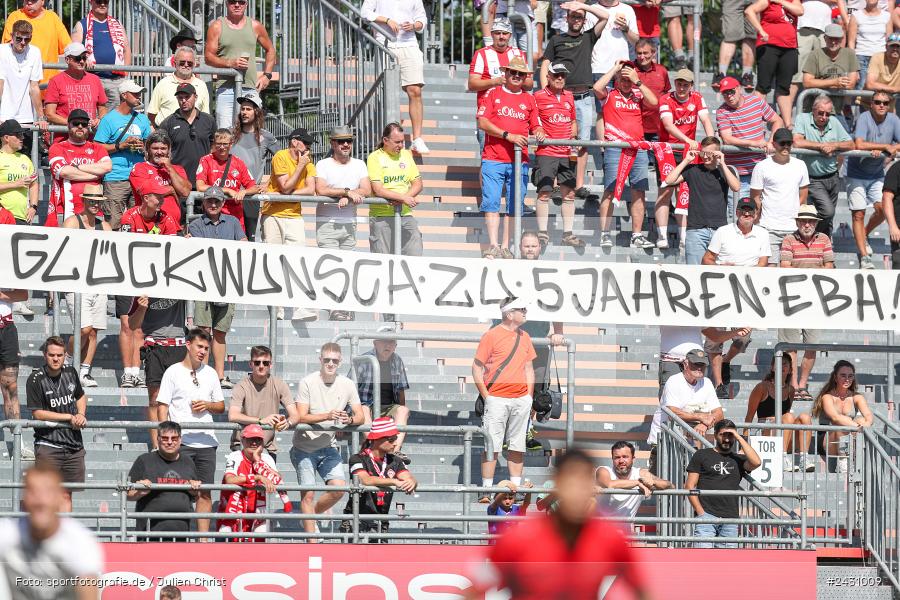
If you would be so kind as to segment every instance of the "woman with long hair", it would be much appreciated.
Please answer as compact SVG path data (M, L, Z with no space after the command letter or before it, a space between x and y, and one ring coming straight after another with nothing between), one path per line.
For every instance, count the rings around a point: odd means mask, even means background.
M776 406L775 395L775 360L773 356L769 373L753 389L749 398L745 422L751 422L754 418L759 422L774 422ZM785 455L783 468L787 471L814 471L815 463L807 458L807 452L809 447L811 432L784 430L783 434ZM784 354L782 362L782 423L810 425L812 421L810 415L806 413L795 414L791 411L795 391L791 384L793 360L789 354ZM799 466L795 465L794 458L788 454L792 452L800 454ZM762 435L771 435L773 430L763 430Z
M863 395L857 391L857 383L854 365L847 360L839 360L835 364L828 380L816 398L812 411L813 417L816 417L820 425L836 425L860 428L872 426L873 416ZM845 434L841 432L830 432L827 437L829 445L824 449L827 456L838 456L840 438ZM843 460L838 462L839 468L846 465L846 456L842 456Z

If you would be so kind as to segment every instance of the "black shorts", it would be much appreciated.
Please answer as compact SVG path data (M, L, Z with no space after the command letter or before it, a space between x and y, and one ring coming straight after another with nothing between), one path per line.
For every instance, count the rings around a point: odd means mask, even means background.
M133 297L129 296L116 296L115 301L115 314L116 318L120 318L129 314L133 303Z
M181 454L191 459L194 463L198 476L202 484L211 484L215 483L216 460L217 447L196 448L182 445L180 449Z
M11 366L18 366L20 361L19 354L19 347L17 329L15 324L8 324L0 329L0 368Z
M533 172L533 182L539 192L544 192L551 191L555 186L556 181L559 185L574 189L575 186L576 176L572 161L567 157L561 157L543 156L539 155L535 157L536 161L536 166Z
M184 360L186 353L186 346L146 346L141 349L141 356L145 370L146 382L148 387L159 387L164 373L169 367Z
M765 96L775 87L775 97L789 95L790 91L791 80L798 70L799 53L797 48L786 48L769 45L757 46L756 52L757 68L757 83L756 90Z
M85 452L84 448L77 451L53 447L42 444L35 444L35 456L36 464L48 464L57 469L61 474L64 483L83 483L86 477L85 460Z

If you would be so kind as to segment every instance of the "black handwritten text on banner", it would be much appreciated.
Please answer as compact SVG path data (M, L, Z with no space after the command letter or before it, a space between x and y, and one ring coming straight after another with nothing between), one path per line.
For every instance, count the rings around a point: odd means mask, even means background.
M508 296L523 296L532 300L531 319L587 323L648 324L886 330L900 329L900 272L880 271L704 267L696 266L410 257L341 251L324 251L316 248L63 229L3 226L0 230L0 287L162 297L264 305L313 306L317 308L475 318L497 316L499 303Z

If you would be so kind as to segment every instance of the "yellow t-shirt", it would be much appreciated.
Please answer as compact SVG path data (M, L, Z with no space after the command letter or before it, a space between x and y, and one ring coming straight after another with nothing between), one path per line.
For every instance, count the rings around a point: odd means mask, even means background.
M0 182L7 183L34 174L34 168L30 159L22 153L11 154L4 152L0 152ZM24 187L0 192L0 206L11 212L16 219L25 220L27 215L28 205L28 188Z
M387 190L403 194L407 193L415 180L421 176L410 150L404 149L396 156L391 156L382 147L370 154L367 160L368 175L371 181L382 184ZM379 217L388 217L394 215L394 207L386 204L375 204L370 206L369 215ZM401 215L411 214L412 210L404 204Z
M4 26L2 37L2 43L9 43L12 39L12 28L15 22L22 20L28 21L33 27L32 39L30 44L40 50L44 63L61 63L65 61L59 58L63 53L66 46L71 43L71 38L65 26L57 14L53 10L44 9L37 18L32 19L23 10L16 10L9 15ZM59 71L44 69L41 84L44 84Z
M298 161L293 160L289 149L284 149L277 152L272 159L272 168L267 191L274 194L279 194L283 193L278 187L275 180L277 176L290 175L297 169ZM265 216L271 216L285 218L299 218L301 214L301 202L264 202L261 208L261 214ZM305 186L308 178L316 176L314 164L310 162L305 166L304 170L293 191L288 193L296 193Z

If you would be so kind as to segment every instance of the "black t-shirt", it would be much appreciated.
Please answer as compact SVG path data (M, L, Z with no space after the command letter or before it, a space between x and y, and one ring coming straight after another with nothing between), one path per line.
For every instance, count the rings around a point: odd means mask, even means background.
M380 402L382 408L396 403L390 365L390 360L385 362L379 361L380 373Z
M393 478L399 474L408 471L404 463L399 458L392 454L388 454L376 463L368 450L363 450L359 453L352 455L349 460L349 471L351 476L363 470L370 475L378 477ZM365 492L360 495L360 514L388 514L391 506L393 491L383 492ZM352 498L350 498L344 510L345 514L352 513Z
M31 410L44 410L56 413L73 415L77 414L77 402L84 394L78 374L72 366L64 366L56 377L51 377L47 372L46 367L35 369L29 377L26 385L27 405ZM78 430L67 428L38 428L34 430L35 443L54 446L77 452L83 448L82 432Z
M698 490L739 490L742 478L748 472L745 467L747 457L743 455L731 454L724 455L711 448L705 448L695 452L686 469L688 473L699 473ZM721 518L739 518L739 497L705 497L701 495L699 499L704 511Z
M719 169L710 170L701 165L690 165L684 169L682 175L690 190L687 220L687 229L716 228L723 226L727 223L727 195L730 191L727 182Z
M185 484L192 480L200 480L193 460L181 453L176 460L166 460L156 450L137 457L129 472L129 479L132 483L146 479L152 483L167 484ZM154 491L136 501L136 512L192 512L192 495L187 491ZM191 522L187 519L140 519L137 526L146 531L189 531Z
M893 203L895 219L900 226L900 162L894 162L888 170L883 183L883 191L888 191L894 194Z
M593 77L591 69L591 56L593 48L599 38L592 28L577 36L572 36L567 33L557 34L551 37L544 52L544 58L552 64L563 63L569 69L570 73L566 79L566 89L589 87L593 86Z
M172 147L171 152L173 164L178 164L184 168L193 187L196 187L196 175L200 160L204 155L209 154L216 127L215 120L209 114L199 111L193 122L189 124L177 110L159 124L159 128L167 132L172 140Z

